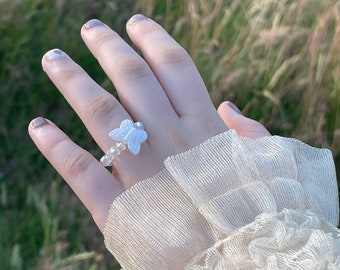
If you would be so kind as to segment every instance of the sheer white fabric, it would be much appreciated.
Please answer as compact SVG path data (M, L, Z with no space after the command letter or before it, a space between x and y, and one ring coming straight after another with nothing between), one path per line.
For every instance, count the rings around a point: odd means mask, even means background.
M125 270L134 269L190 269L194 270L221 269L340 269L340 231L335 227L338 223L338 193L333 159L330 150L313 148L297 140L273 136L255 140L239 137L235 131L231 130L211 138L197 147L186 152L166 159L164 163L165 167L158 175L140 182L119 196L112 204L104 232L106 246Z

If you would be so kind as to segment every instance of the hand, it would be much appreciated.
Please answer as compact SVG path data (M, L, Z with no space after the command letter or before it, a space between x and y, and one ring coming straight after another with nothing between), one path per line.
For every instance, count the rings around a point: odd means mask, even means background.
M57 49L49 51L42 59L42 65L44 70L79 116L101 149L105 152L115 143L108 135L111 130L118 127L124 118L143 122L148 135L147 141L142 144L141 152L136 157L126 150L113 161L113 173L109 173L92 155L72 142L67 136L50 121L40 117L33 120L29 127L29 134L39 149L71 187L90 212L99 228L103 230L110 206L115 197L140 180L153 176L162 169L164 158L189 149L211 137L231 128L237 129L242 136L257 137L269 135L268 131L257 122L242 116L232 103L225 102L218 108L219 116L210 99L203 81L187 52L168 35L165 30L153 21L141 15L134 15L127 24L127 32L133 43L143 54L144 60L111 29L97 20L91 20L82 27L81 34L83 39L117 89L120 102L94 82L79 65L63 52Z

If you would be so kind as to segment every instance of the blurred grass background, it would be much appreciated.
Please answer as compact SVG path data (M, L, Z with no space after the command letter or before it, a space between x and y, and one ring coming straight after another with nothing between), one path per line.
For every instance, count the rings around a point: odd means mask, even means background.
M340 151L340 5L338 0L259 0L255 1L249 0L148 0L94 1L68 0L0 0L0 237L0 269L119 269L118 263L105 250L102 237L85 209L63 181L39 153L27 135L27 126L31 119L39 115L47 117L56 123L79 144L99 158L101 154L80 121L41 69L40 59L47 50L58 47L66 51L101 85L114 93L113 87L81 40L79 31L83 23L92 18L99 18L126 38L125 23L133 13L143 13L159 22L188 50L199 68L216 106L223 100L231 100L247 115L262 122L273 134L296 137L314 146L330 148L333 152L339 176Z

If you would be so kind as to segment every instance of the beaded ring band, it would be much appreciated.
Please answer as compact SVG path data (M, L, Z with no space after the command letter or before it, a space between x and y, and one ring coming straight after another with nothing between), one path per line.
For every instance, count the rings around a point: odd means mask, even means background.
M134 155L138 155L141 149L141 143L147 140L147 133L144 129L142 122L135 122L135 123L128 119L124 119L121 123L119 128L114 129L110 131L109 135L112 139L116 141L115 145L110 148L106 153L100 160L101 164L102 164L106 167L108 166L112 166L112 162L114 158L118 156L121 152L128 148L130 152Z

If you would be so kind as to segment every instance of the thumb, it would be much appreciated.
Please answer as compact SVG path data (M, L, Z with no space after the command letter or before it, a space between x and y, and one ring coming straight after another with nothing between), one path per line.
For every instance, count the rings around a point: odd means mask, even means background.
M228 101L224 101L218 108L217 111L220 116L224 122L228 127L228 128L236 130L239 135L243 137L253 138L253 139L272 135L268 131L263 125L256 121L252 119L246 117L242 115L241 111L232 103Z

